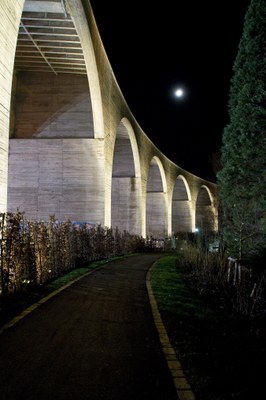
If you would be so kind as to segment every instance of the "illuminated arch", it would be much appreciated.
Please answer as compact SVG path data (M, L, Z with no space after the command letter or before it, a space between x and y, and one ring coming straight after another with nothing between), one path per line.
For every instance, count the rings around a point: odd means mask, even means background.
M164 168L159 158L157 157L153 157L150 163L147 181L146 198L146 236L153 236L161 238L168 236L167 217L167 197L166 199L167 188Z
M192 214L191 195L189 187L186 179L181 175L179 175L176 180L176 182L173 190L172 201L172 232L175 234L179 232L192 232Z
M212 232L217 230L216 216L215 213L214 200L212 194L210 190L206 185L202 185L199 190L197 195L195 211L196 215L195 216L196 228L203 232Z
M32 218L46 218L55 213L59 219L88 220L95 223L104 221L104 208L92 208L96 204L101 204L104 197L105 185L102 175L105 161L104 141L90 139L105 138L103 118L103 111L99 77L90 29L96 29L89 4L85 6L81 0L67 0L65 8L64 2L25 2L23 12L18 42L23 48L24 38L32 37L25 46L31 46L30 51L36 50L37 40L34 35L35 30L42 29L47 46L54 56L60 58L56 61L64 60L57 53L63 51L67 60L72 60L69 54L56 34L57 30L53 28L46 37L47 29L34 26L35 20L48 21L48 27L59 24L61 30L70 29L75 38L68 45L80 47L80 66L84 62L84 68L76 68L76 63L62 66L56 70L49 61L39 69L27 64L27 54L21 60L21 56L15 57L14 70L24 74L21 79L14 79L13 90L17 89L18 97L22 103L20 120L18 115L17 128L16 132L16 117L11 121L15 130L9 146L8 210L12 211L19 208ZM49 7L56 8L56 16L51 12ZM15 108L19 111L20 105L18 101ZM52 34L52 46L48 45Z
M117 228L121 231L125 230L131 233L141 235L143 234L143 226L141 222L141 192L140 169L139 154L136 139L132 128L129 122L126 118L123 118L120 123L117 129L116 139L114 149L113 157L112 180L111 203L111 226Z
M84 10L83 5L81 0L67 0L68 7L76 28L80 41L83 51L87 72L87 76L89 84L89 88L91 97L92 110L93 114L94 136L96 138L100 138L104 137L104 130L103 115L102 100L100 88L99 77L91 34L87 19ZM95 25L95 21L93 17L93 19Z

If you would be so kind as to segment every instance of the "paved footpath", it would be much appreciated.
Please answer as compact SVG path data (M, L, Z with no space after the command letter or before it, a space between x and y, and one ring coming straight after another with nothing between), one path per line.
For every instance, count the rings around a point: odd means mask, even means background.
M146 274L150 267L161 256L157 254L145 254L114 261L103 266L83 277L43 303L0 334L0 400L154 400L174 400L178 399L173 377L169 369L169 364L166 359L154 320L146 285Z

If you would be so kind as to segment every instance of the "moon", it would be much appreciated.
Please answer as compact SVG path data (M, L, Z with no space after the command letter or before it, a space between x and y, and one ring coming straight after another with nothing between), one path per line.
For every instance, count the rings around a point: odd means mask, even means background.
M176 97L180 98L184 96L184 90L182 88L179 88L175 89L174 93Z

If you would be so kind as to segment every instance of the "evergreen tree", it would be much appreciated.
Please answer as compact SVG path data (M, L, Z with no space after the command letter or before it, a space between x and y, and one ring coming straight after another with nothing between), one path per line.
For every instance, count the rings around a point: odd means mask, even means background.
M221 218L220 225L225 247L229 255L242 259L247 259L254 255L257 259L266 253L266 245L265 241L266 235L266 152L266 0L251 0L245 16L243 32L239 45L237 55L234 62L228 103L229 123L224 129L222 150L221 154L222 168L217 174L217 181L220 188L220 214Z

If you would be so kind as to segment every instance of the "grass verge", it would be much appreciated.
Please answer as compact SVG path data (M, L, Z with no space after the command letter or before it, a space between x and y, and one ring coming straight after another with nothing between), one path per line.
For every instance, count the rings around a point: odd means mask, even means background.
M265 393L264 382L266 367L266 338L265 321L259 321L222 315L212 306L213 301L200 298L189 284L184 273L178 269L179 258L171 255L161 258L152 270L151 283L158 306L172 345L175 349L177 355L197 400L225 400L236 399L247 400L261 398L261 393Z

